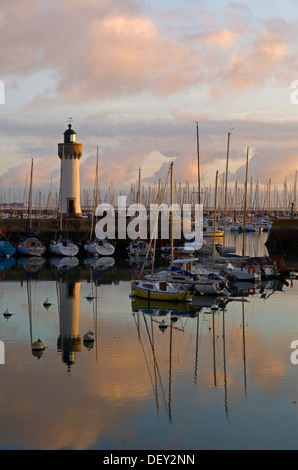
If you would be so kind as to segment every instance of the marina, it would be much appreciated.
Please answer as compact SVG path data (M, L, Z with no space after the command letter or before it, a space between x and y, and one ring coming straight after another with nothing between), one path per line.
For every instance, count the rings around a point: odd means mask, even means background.
M189 450L212 449L295 449L297 440L296 420L298 396L297 365L290 360L295 352L290 346L297 338L297 321L298 279L294 274L276 279L260 280L254 284L236 283L227 295L195 295L191 303L141 299L131 295L131 280L144 259L114 255L114 263L98 266L89 258L13 257L1 259L0 310L0 335L5 347L5 364L1 365L2 380L0 410L1 422L0 449L132 449L182 449ZM249 256L263 256L267 233L248 235L247 248ZM242 234L236 234L227 239L241 252ZM169 260L158 255L155 267L164 269L169 266Z
M76 135L70 123L64 134L64 143L57 145L61 163L60 186L57 210L44 212L33 206L33 159L31 169L28 210L2 206L0 250L0 343L3 350L1 368L3 382L0 405L1 430L0 449L136 450L165 449L177 450L269 448L296 448L295 418L298 389L295 372L296 316L295 303L298 299L298 261L287 231L279 232L279 226L296 227L294 213L280 215L277 211L248 211L246 178L240 207L232 212L228 202L227 185L218 193L218 170L212 199L213 208L203 210L196 190L178 191L174 181L174 162L170 164L167 176L158 186L151 200L159 209L152 214L142 192L141 173L128 207L121 196L115 208L109 203L100 204L98 189L98 157L96 166L94 198L88 210L84 212L80 197L79 164L83 145L76 142ZM285 443L284 425L290 432ZM183 202L183 211L174 212Z
M0 166L0 451L67 450L67 458L79 455L73 451L97 451L87 454L87 463L136 467L154 464L198 465L202 450L298 450L298 223L297 106L298 102L297 57L297 6L294 1L238 2L195 2L148 0L44 1L24 0L20 2L2 2L0 31L2 48L0 87L1 135Z

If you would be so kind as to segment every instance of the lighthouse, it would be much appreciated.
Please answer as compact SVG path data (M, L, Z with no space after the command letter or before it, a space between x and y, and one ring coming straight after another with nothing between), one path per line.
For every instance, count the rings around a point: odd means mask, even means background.
M58 143L58 155L61 160L60 191L60 197L59 212L64 217L81 217L80 188L79 161L82 155L82 143L77 143L76 138L77 134L72 128L72 124L70 122L68 128L64 133L64 143Z

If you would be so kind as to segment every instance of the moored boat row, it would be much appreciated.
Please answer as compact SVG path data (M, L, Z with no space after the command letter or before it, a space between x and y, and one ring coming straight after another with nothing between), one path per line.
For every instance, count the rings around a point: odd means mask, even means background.
M38 237L30 236L15 245L4 238L0 240L0 257L10 257L18 254L21 256L35 256L39 257L44 255L47 251L47 247ZM76 244L65 235L61 233L57 241L53 240L48 247L50 255L55 256L76 256L79 252L79 245ZM84 249L88 255L99 256L113 256L116 247L107 240L96 240L85 244Z

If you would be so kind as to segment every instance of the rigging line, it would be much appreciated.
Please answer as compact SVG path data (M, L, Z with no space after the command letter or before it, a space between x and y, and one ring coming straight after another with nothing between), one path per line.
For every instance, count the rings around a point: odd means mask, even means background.
M198 361L199 343L199 313L197 316L197 324L196 333L195 350L195 354L194 373L194 381L195 385L197 383L198 367Z
M159 368L156 357L154 344L153 339L153 322L151 323L152 333L152 339L148 328L147 320L143 312L143 317L147 332L153 356L154 364L154 369L157 371L159 379L159 382L162 389L162 393L165 406L167 406L166 403L165 393L162 382L160 373ZM152 322L152 318L151 316L151 320ZM156 392L157 394L157 390L156 388Z
M148 326L147 321L144 313L143 312L143 317L146 328L147 333L148 335L149 341L153 355L154 359L155 366L156 366L160 382L161 386L162 385L161 376L156 358L155 350L153 342L153 328L152 331L152 339L148 328Z
M139 338L144 355L145 360L147 368L147 370L149 374L151 384L154 395L155 395L153 382L152 377L149 366L145 351L144 346L142 341L141 336L142 335L138 334L138 338ZM135 317L136 316L134 313L133 315L137 330L138 332L138 328Z
M181 353L181 360L184 361L182 360L186 357L184 356L188 356L188 351L191 346L191 340L193 336L193 330L192 330L188 332L185 331L185 327L190 317L187 317L185 322L183 326L183 324L181 320L183 327L182 331L186 333L186 334L181 337L180 337L179 341L177 345L177 353L179 356L180 358L180 352L181 348L183 348L182 350L183 356ZM185 338L186 337L190 338L186 346L184 346Z
M33 336L32 331L32 308L31 291L31 281L28 281L27 279L27 296L28 300L29 318L30 338L30 340L32 345L32 340Z

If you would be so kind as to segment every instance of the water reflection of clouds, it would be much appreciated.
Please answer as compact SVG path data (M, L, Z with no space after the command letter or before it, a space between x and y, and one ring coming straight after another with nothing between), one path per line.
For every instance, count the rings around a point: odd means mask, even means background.
M276 292L264 301L257 292L243 305L241 299L229 302L214 315L207 306L195 317L182 317L176 324L184 331L172 330L172 351L170 347L170 328L163 335L149 315L132 314L129 283L123 281L117 285L109 284L97 286L97 316L94 300L90 305L85 298L91 288L90 282L82 281L67 282L64 278L57 281L36 281L33 285L33 331L44 336L47 348L40 361L33 357L30 348L29 323L26 301L26 285L15 282L6 283L0 303L5 306L10 298L12 309L19 314L6 323L0 322L1 332L7 345L7 363L2 372L4 379L1 383L1 422L6 434L1 436L1 448L11 445L22 448L58 449L62 448L85 449L119 443L124 435L127 443L138 442L146 435L150 447L156 438L148 436L146 420L150 414L151 424L159 434L161 428L167 429L170 405L174 429L184 444L187 435L191 445L196 446L194 437L190 437L190 430L195 434L197 423L194 416L203 421L203 426L209 426L205 420L207 413L220 422L223 417L241 416L245 398L249 398L256 408L256 414L260 408L259 393L264 398L281 399L296 394L295 367L290 365L290 337L294 339L296 322L294 297L297 299L297 281L293 280L293 287L284 286L285 292ZM90 328L95 328L97 343L90 351L77 341ZM54 304L48 311L43 308L42 301L47 297L55 300ZM59 342L59 338L67 338L66 342ZM291 292L290 301L284 296ZM281 315L280 306L285 307ZM168 442L164 436L161 442Z

